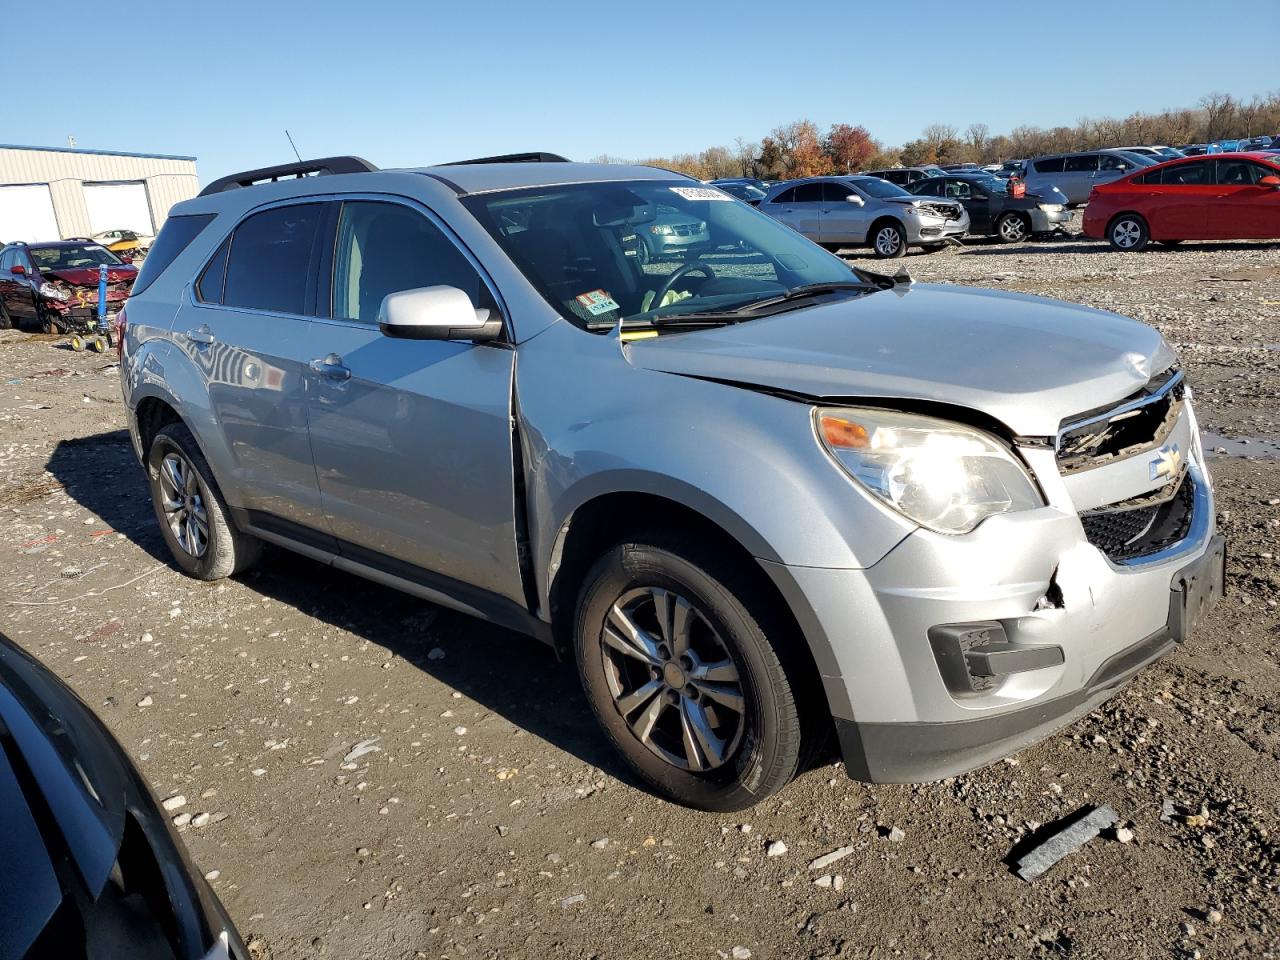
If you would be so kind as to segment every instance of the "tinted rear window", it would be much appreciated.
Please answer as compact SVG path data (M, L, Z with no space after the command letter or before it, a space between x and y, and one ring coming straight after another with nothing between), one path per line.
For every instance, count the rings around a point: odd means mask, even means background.
M309 270L316 232L322 216L323 204L310 203L273 208L251 216L241 223L234 232L227 262L222 303L228 306L299 315L305 314L306 294L312 279Z
M176 258L214 218L215 214L169 216L144 259L131 291L131 295L136 296L148 287Z
M1040 173L1056 173L1063 172L1064 168L1064 158L1060 157L1052 158L1034 161L1035 170Z

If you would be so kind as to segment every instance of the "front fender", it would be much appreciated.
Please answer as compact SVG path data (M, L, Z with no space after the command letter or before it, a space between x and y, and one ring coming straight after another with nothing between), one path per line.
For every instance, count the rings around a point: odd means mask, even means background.
M813 434L810 405L744 388L632 367L623 357L615 339L586 334L563 323L521 346L516 369L531 547L539 598L545 603L557 548L576 510L600 496L622 493L650 494L681 504L720 526L756 558L780 564L860 570L876 562L915 528L909 521L870 498L828 458Z

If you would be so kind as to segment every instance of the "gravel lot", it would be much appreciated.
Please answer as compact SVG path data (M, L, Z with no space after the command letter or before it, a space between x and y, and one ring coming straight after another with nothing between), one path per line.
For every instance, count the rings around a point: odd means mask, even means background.
M69 352L63 338L0 331L0 627L59 673L104 717L163 797L181 793L184 838L259 958L692 957L1280 957L1278 805L1280 670L1280 247L1191 244L1124 256L1081 240L1010 247L983 245L902 261L917 279L977 284L1065 298L1131 315L1159 327L1182 356L1214 449L1220 520L1230 540L1228 597L1190 643L1150 669L1100 711L1046 743L971 775L923 786L864 787L827 765L745 815L709 815L673 807L636 788L604 749L569 671L537 644L280 552L268 553L259 572L214 586L192 582L170 568L125 431L114 357ZM1031 831L1090 803L1111 803L1133 832L1105 833L1031 884L1014 877L1005 857ZM813 859L847 845L852 853L825 868L809 869Z

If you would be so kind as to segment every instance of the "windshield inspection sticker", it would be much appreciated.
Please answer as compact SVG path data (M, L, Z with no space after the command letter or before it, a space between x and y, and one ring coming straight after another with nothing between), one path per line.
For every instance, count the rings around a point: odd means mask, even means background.
M619 305L613 300L607 292L602 289L598 289L579 295L575 298L584 308L594 316L598 316L619 309Z
M670 190L686 200L695 201L707 200L718 201L734 201L733 197L724 192L712 187L669 187Z

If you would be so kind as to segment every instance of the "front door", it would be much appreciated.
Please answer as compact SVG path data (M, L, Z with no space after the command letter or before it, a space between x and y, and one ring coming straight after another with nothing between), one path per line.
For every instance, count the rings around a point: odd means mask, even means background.
M317 246L315 242L327 205L320 201L270 207L243 220L202 272L195 286L195 303L184 303L174 321L175 338L205 377L211 410L227 443L239 506L255 512L254 523L269 528L278 519L319 532L326 528L307 435L305 363L313 354L310 312L314 309ZM299 536L291 526L277 531Z
M792 204L794 220L793 226L802 234L811 240L818 242L821 235L822 212L824 207L824 183L819 180L800 184L796 187L794 200Z
M524 603L517 553L511 396L515 351L505 345L393 338L381 333L376 320L384 296L397 291L442 285L463 289L479 307L497 308L478 271L442 224L414 205L384 200L344 200L338 217L329 283L323 284L321 314L314 324L308 396L310 439L326 517L344 556L432 586L425 572Z
M1206 236L1216 239L1280 239L1280 189L1269 185L1258 185L1261 178L1280 176L1280 170L1250 160L1238 159L1226 160L1215 160L1216 171L1214 196L1206 208Z

